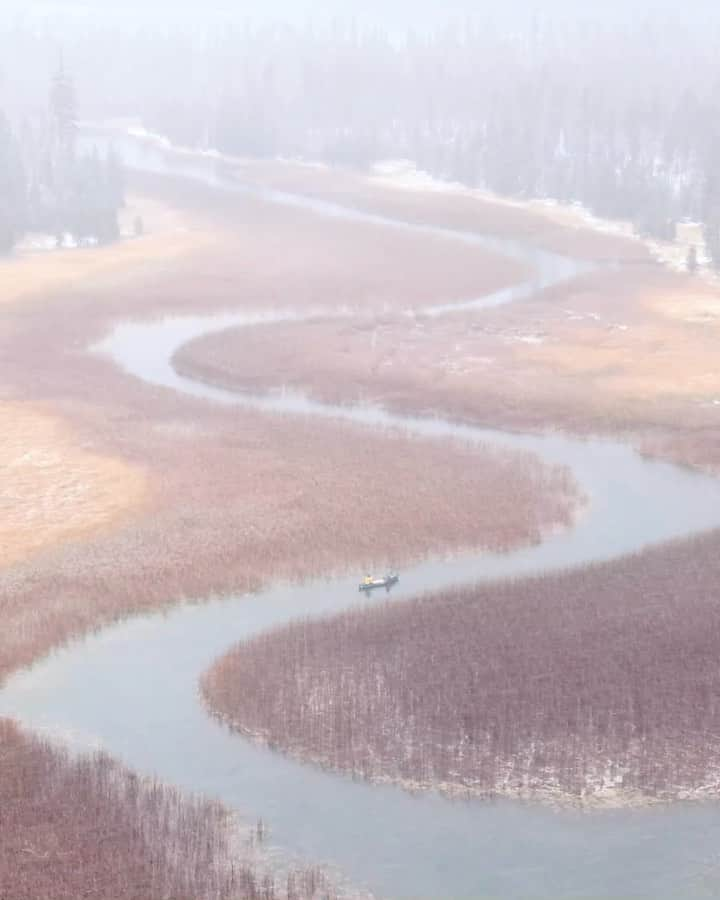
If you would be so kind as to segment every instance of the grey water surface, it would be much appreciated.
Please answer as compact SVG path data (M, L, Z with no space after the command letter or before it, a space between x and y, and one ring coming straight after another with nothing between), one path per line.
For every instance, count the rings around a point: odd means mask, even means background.
M174 352L188 340L221 328L288 318L280 311L269 317L240 314L120 323L95 351L109 355L123 369L159 389L179 391L208 402L243 405L273 413L329 417L353 421L363 428L401 428L418 435L451 438L531 451L547 462L569 465L589 501L573 528L549 535L542 543L507 554L476 554L427 561L401 572L401 582L390 595L359 596L356 577L277 585L257 595L222 598L135 618L71 644L10 679L0 696L0 713L76 747L101 746L137 771L155 774L179 787L217 797L250 818L261 817L270 825L273 842L292 855L336 865L352 880L384 897L461 898L696 898L720 895L720 808L715 804L670 806L628 811L558 811L525 803L450 800L433 794L411 795L393 786L371 785L294 761L239 737L207 715L198 695L198 679L211 663L235 643L299 617L320 615L366 604L406 598L420 591L584 564L632 552L651 544L720 526L720 481L679 467L643 459L633 449L613 441L572 439L556 433L526 435L479 429L432 418L401 417L376 408L327 406L296 394L280 393L259 397L226 391L179 375L171 363ZM539 281L501 302L526 296L537 286L570 277L572 263L533 256Z

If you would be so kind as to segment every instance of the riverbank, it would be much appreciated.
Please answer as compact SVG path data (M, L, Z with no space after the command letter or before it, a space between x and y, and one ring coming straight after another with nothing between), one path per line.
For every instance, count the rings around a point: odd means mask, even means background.
M404 414L436 414L475 424L521 430L559 428L568 433L620 435L655 456L716 471L720 466L716 439L719 432L720 377L714 364L715 346L720 334L720 294L684 276L672 275L653 266L627 266L580 276L568 285L554 287L523 303L439 316L412 314L361 315L336 318L319 315L310 321L278 323L216 334L183 347L175 360L180 371L240 390L268 392L284 387L305 392L318 401L328 403L371 402Z
M262 846L262 831L245 833L221 805L199 798L192 798L150 779L142 779L101 755L78 759L0 719L0 799L3 840L0 844L0 896L19 900L75 900L79 897L97 897L127 900L150 898L237 900L314 900L339 900L340 894L320 869L290 869L277 877Z
M509 798L585 808L612 808L720 798L720 727L714 698L719 685L715 662L720 651L720 616L715 600L720 540L717 533L579 571L433 594L418 600L347 612L332 618L294 623L236 647L206 673L201 686L209 708L239 732L300 759L377 783L398 784L410 790L437 790L454 797ZM271 664L282 657L282 668Z

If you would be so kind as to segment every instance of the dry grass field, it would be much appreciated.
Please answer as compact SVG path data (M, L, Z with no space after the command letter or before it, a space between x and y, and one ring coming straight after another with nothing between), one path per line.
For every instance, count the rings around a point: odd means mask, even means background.
M0 471L2 475L2 488L0 492L0 566L7 567L41 550L60 542L109 529L131 513L139 514L148 497L149 487L143 470L114 458L93 453L58 419L34 410L28 405L0 403Z
M137 176L144 193L152 192L167 205L178 205L201 232L212 236L172 267L176 279L175 306L205 309L225 306L255 309L307 309L402 310L419 305L472 299L525 280L533 273L530 267L474 246L430 234L420 234L328 217L297 208L272 204L254 196L214 191L202 185L173 178L161 179Z
M84 289L89 283L93 285L110 280L121 280L130 270L134 276L159 264L164 265L211 240L211 228L191 219L180 211L145 194L133 194L128 199L128 204L121 217L123 230L129 231L136 216L141 217L145 231L141 238L127 239L107 246L57 250L19 251L8 259L0 259L0 305L32 297L41 296L47 299L51 296L58 296L67 290Z
M243 183L305 195L421 225L430 225L477 232L531 242L537 246L568 256L592 260L622 260L630 262L647 261L650 257L648 250L640 243L618 236L600 233L575 222L563 222L546 212L453 192L397 189L387 186L381 179L360 176L353 172L293 163L248 162L230 168Z
M680 461L712 468L720 467L717 438L720 433L720 371L714 362L720 330L720 293L696 280L644 264L584 276L524 303L439 317L382 314L343 319L319 316L310 321L224 332L189 344L177 355L178 368L238 389L266 391L283 386L303 390L326 402L373 402L403 412L430 412L482 424L524 429L559 427L578 433L623 434L647 450Z

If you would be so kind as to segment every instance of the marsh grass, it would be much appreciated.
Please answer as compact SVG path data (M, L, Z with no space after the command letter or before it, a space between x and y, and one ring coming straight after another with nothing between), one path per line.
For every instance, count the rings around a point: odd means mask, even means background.
M715 535L670 545L626 559L563 574L449 592L408 602L349 612L326 620L298 622L235 648L206 674L202 687L208 704L223 720L279 749L364 778L484 796L510 795L569 802L612 803L720 796L720 677L719 537Z
M338 896L319 868L291 868L281 877L272 876L256 843L240 835L234 821L220 805L198 798L191 798L151 780L145 780L121 768L104 755L76 758L42 741L24 734L9 722L0 720L0 897L15 900L160 900L332 900Z

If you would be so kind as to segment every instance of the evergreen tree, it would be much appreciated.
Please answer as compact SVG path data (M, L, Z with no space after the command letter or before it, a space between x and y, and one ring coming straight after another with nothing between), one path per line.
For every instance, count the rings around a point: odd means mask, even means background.
M0 113L0 254L10 251L25 229L27 218L27 192L25 176L17 143L4 116Z
M75 93L73 81L65 71L64 62L61 57L60 65L52 81L50 100L50 105L54 142L54 150L59 161L67 164L74 158L77 129L77 119Z
M59 246L68 233L79 243L111 241L119 237L117 214L124 201L124 172L116 155L112 152L103 160L96 150L78 157L76 146L77 130L74 89L62 63L53 80L50 93L50 115L48 120L32 125L25 121L21 130L22 141L16 139L6 118L0 114L0 253L9 251L25 231L30 229L55 235Z
M105 177L106 179L106 190L108 202L116 209L123 207L125 203L125 172L121 163L113 148L110 148L107 156Z
M702 207L702 219L706 250L713 266L716 270L720 270L720 177L717 172L714 162L716 158L715 152L711 152L708 161L708 169L705 174Z

